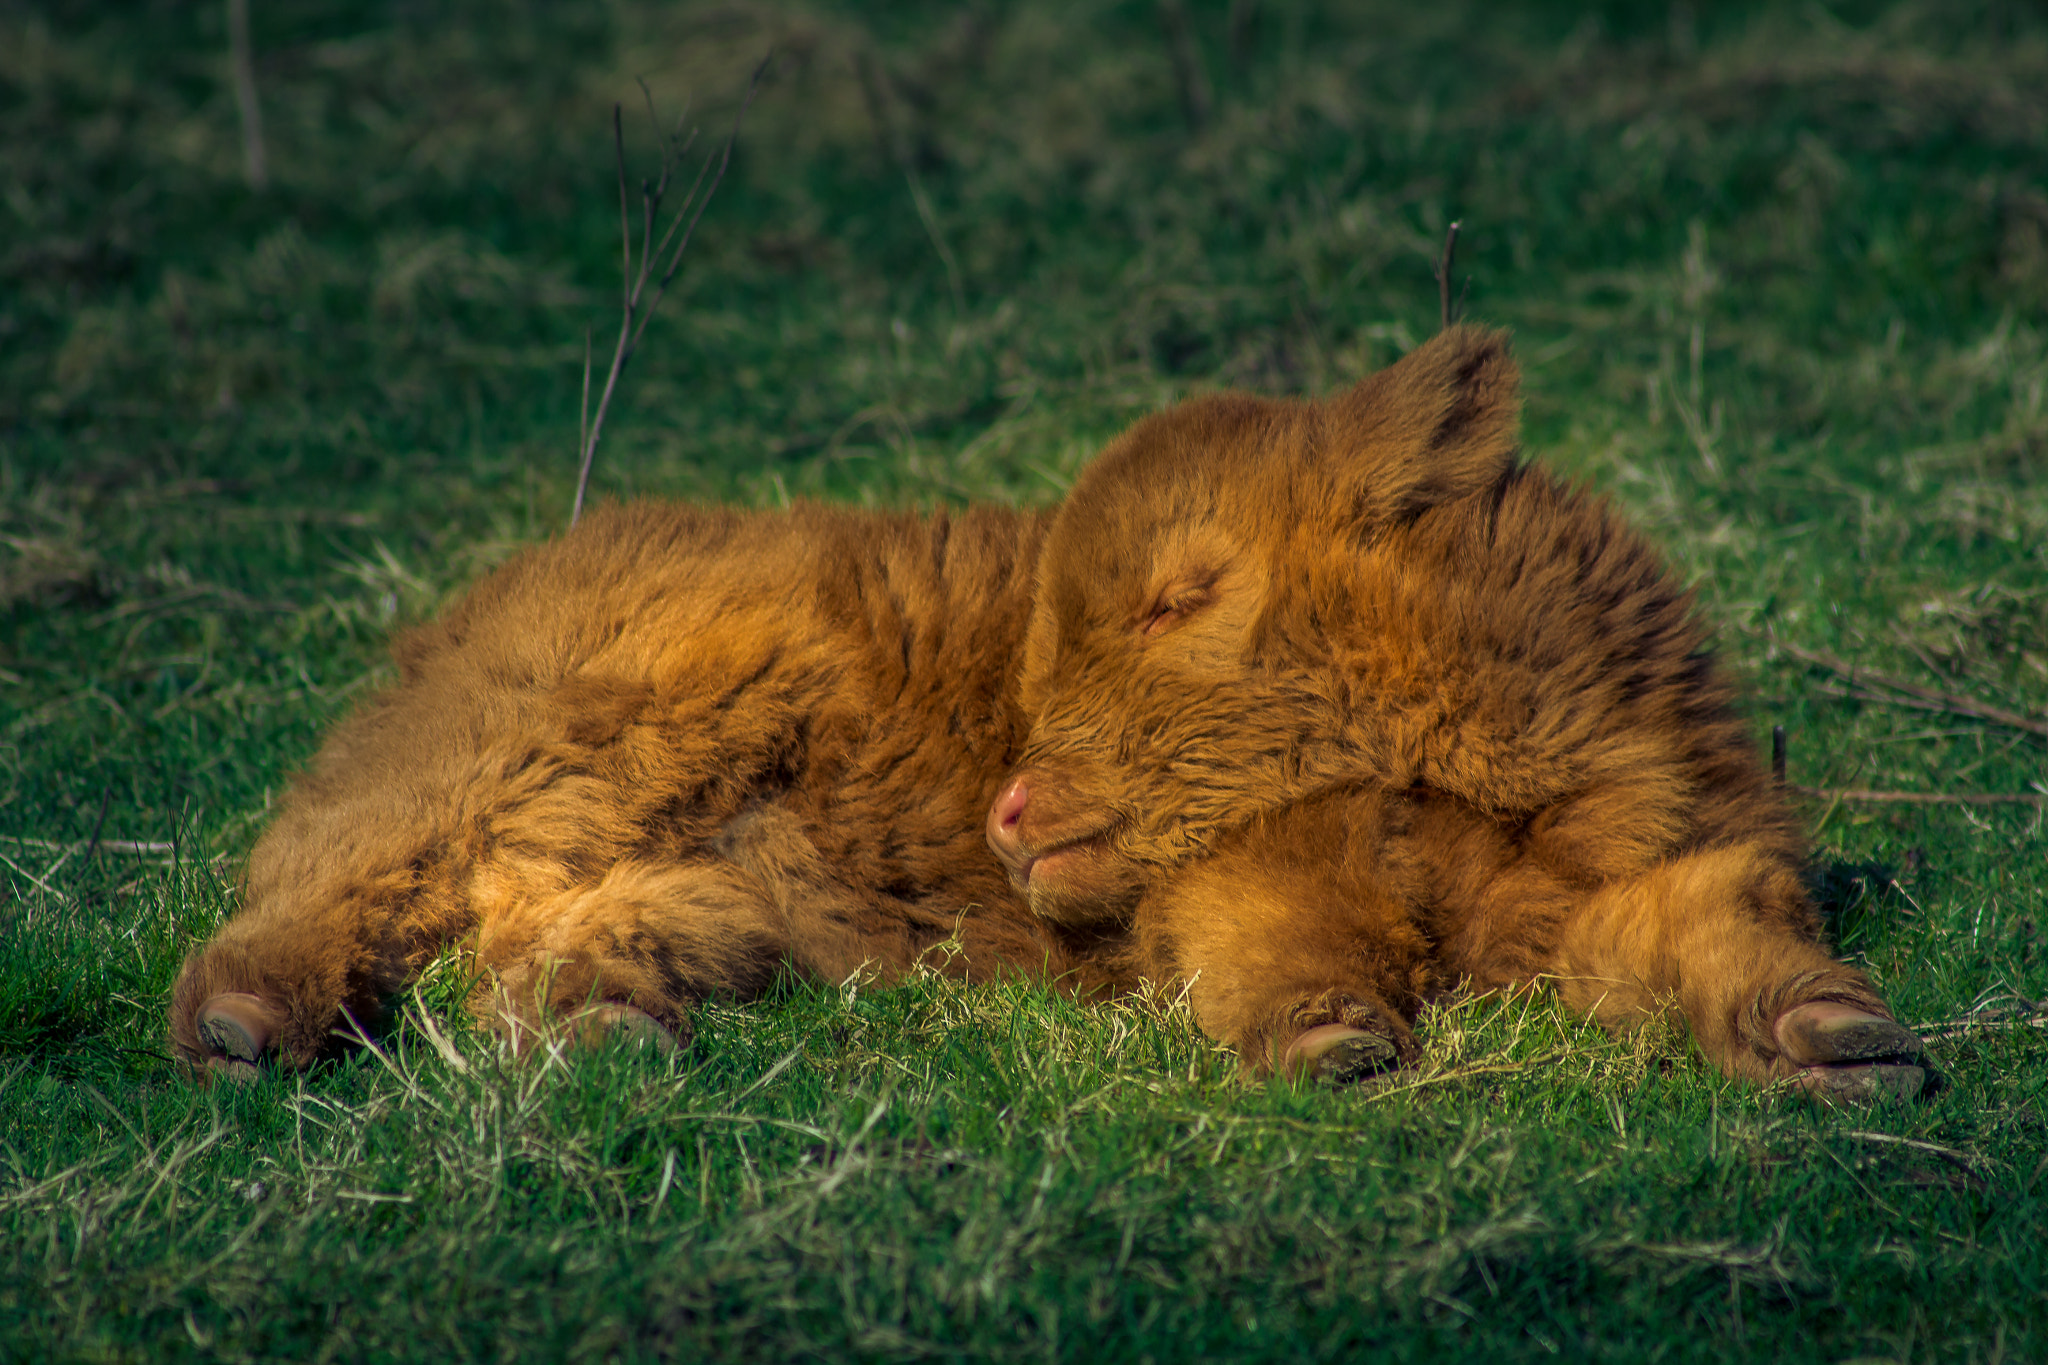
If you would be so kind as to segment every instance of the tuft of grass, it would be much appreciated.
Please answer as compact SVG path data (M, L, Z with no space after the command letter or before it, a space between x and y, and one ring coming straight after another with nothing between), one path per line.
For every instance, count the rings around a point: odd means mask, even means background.
M236 869L281 785L357 698L388 679L387 636L569 517L585 330L609 334L619 286L609 111L643 76L658 106L722 130L761 51L776 49L731 170L609 416L594 495L894 503L1045 502L1125 423L1193 391L1325 392L1389 361L1435 330L1434 252L1455 217L1468 314L1516 330L1530 451L1613 498L1667 547L1748 688L1760 745L1782 723L1801 786L2017 794L2048 791L2043 740L2025 727L1899 705L1813 657L2025 717L2048 717L2048 99L2048 21L2004 0L1769 6L1185 5L1177 27L1142 3L542 6L285 0L251 9L271 184L248 188L222 7L46 5L15 16L0 58L0 1054L0 1354L34 1359L1331 1357L2032 1359L2048 1354L2048 1085L2047 810L1814 801L1815 887L1838 945L1935 1036L1949 1091L1924 1107L1833 1114L1729 1086L1669 1034L1606 1039L1537 997L1446 1001L1423 1018L1424 1066L1376 1091L1248 1086L1170 1001L1085 1010L1029 982L788 985L746 1009L711 1005L679 1058L621 1052L514 1065L471 1022L455 954L402 1003L374 1053L242 1090L193 1088L164 1056L161 1017L177 961L234 907Z

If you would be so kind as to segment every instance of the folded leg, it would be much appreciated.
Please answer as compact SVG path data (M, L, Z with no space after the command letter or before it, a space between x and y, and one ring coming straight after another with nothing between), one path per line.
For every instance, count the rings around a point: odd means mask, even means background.
M486 917L478 932L478 963L497 980L492 1007L514 1031L602 1006L622 1006L635 1013L601 1009L592 1018L615 1025L644 1015L675 1036L688 1037L692 1009L710 995L750 998L766 988L789 951L786 920L759 881L728 862L705 859L673 866L628 861L612 867L598 882L539 901L515 902Z
M1333 1079L1351 1079L1409 1060L1416 1051L1409 1025L1434 980L1428 943L1379 857L1385 814L1377 797L1337 795L1307 801L1259 819L1149 891L1135 914L1141 970L1160 983L1184 983L1194 1015L1207 1033L1235 1047L1249 1073L1308 1070Z
M1624 1028L1662 1014L1682 1017L1705 1056L1727 1073L1762 1082L1786 1080L1829 1097L1854 1099L1917 1093L1925 1080L1917 1037L1892 1021L1889 1009L1864 974L1829 957L1816 942L1813 918L1795 871L1767 850L1740 844L1679 855L1638 876L1608 884L1588 895L1564 920L1549 970L1564 1001L1611 1027Z
M393 904L338 898L293 917L274 914L237 917L187 965L173 994L173 1037L188 1060L241 1075L266 1055L304 1066L328 1047L344 1016L366 1025L440 950L471 937L479 964L496 982L487 1008L491 1017L518 1033L552 1017L582 1013L582 1033L657 1024L670 1036L687 1035L691 1007L711 994L750 997L765 987L789 952L787 918L755 877L715 857L669 865L631 859L615 864L592 883L563 887L558 863L499 858L488 861L458 886L436 884L391 889Z
M467 897L430 867L411 864L318 881L307 877L297 895L286 897L244 891L252 906L226 923L213 940L186 960L172 993L170 1036L177 1054L195 1065L246 1064L268 1054L302 1067L330 1048L332 1036L345 1016L367 1026L380 1018L386 999L405 989L440 951L472 930L476 919Z

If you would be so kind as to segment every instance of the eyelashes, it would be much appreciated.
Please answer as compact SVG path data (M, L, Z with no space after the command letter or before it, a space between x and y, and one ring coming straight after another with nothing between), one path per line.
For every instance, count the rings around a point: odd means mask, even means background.
M1183 580L1172 585L1154 597L1150 606L1138 614L1134 626L1141 637L1157 636L1170 630L1212 602L1216 596L1212 580L1193 582Z

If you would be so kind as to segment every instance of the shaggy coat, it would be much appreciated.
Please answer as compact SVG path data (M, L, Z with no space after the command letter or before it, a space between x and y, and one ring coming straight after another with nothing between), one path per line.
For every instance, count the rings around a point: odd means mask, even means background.
M204 1010L228 995L260 1001L256 1048L302 1066L328 1047L344 1011L366 1020L452 942L473 944L495 1014L538 1021L603 1001L641 1012L680 1036L705 997L756 995L783 968L824 980L927 961L972 976L1043 972L1085 992L1185 985L1201 1024L1257 1072L1288 1063L1304 1037L1365 1038L1388 1063L1412 1054L1411 1022L1434 992L1551 982L1569 1004L1617 1027L1675 1011L1719 1068L1761 1081L1801 1070L1781 1036L1788 1010L1832 1001L1882 1025L1888 1013L1866 978L1823 953L1801 879L1798 823L1755 754L1684 591L1607 506L1517 461L1518 377L1499 334L1459 327L1328 401L1203 398L1142 421L1109 447L1052 513L878 514L811 507L769 514L642 503L599 512L560 540L525 553L395 647L402 680L335 731L250 857L241 911L185 965L170 1012L174 1046L195 1063L220 1053Z

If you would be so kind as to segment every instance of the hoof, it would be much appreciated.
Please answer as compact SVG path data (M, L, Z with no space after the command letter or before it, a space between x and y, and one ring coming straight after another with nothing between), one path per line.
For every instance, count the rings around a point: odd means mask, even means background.
M1794 1007L1778 1018L1773 1030L1781 1052L1788 1061L1800 1066L1868 1062L1883 1059L1918 1059L1925 1049L1918 1036L1890 1019L1839 1002L1817 1001Z
M252 1063L219 1056L207 1058L205 1070L210 1078L238 1085L248 1084L257 1080L260 1075L258 1067Z
M565 1022L565 1036L578 1046L593 1047L617 1041L639 1048L651 1048L668 1054L678 1050L679 1043L673 1031L639 1008L616 1002L602 1002L587 1007L570 1016Z
M1794 1087L1816 1099L1835 1104L1861 1106L1884 1102L1910 1103L1931 1091L1929 1072L1921 1065L1890 1063L1886 1064L1817 1066L1806 1069L1793 1079Z
M1354 1084L1400 1066L1400 1054L1394 1043L1382 1037L1341 1024L1328 1024L1309 1029L1290 1042L1283 1053L1280 1070L1286 1074L1307 1076L1315 1080L1333 1084Z
M257 1064L270 1048L284 1021L282 1012L252 993L225 993L206 1000L195 1017L195 1029L210 1054L205 1062L210 1073L220 1078L240 1082L256 1078Z
M1909 1101L1931 1091L1929 1068L1923 1065L1924 1046L1918 1036L1891 1020L1847 1004L1819 1000L1795 1007L1780 1017L1773 1029L1783 1058L1801 1069L1791 1080L1795 1088L1832 1103L1860 1105L1886 1101Z

